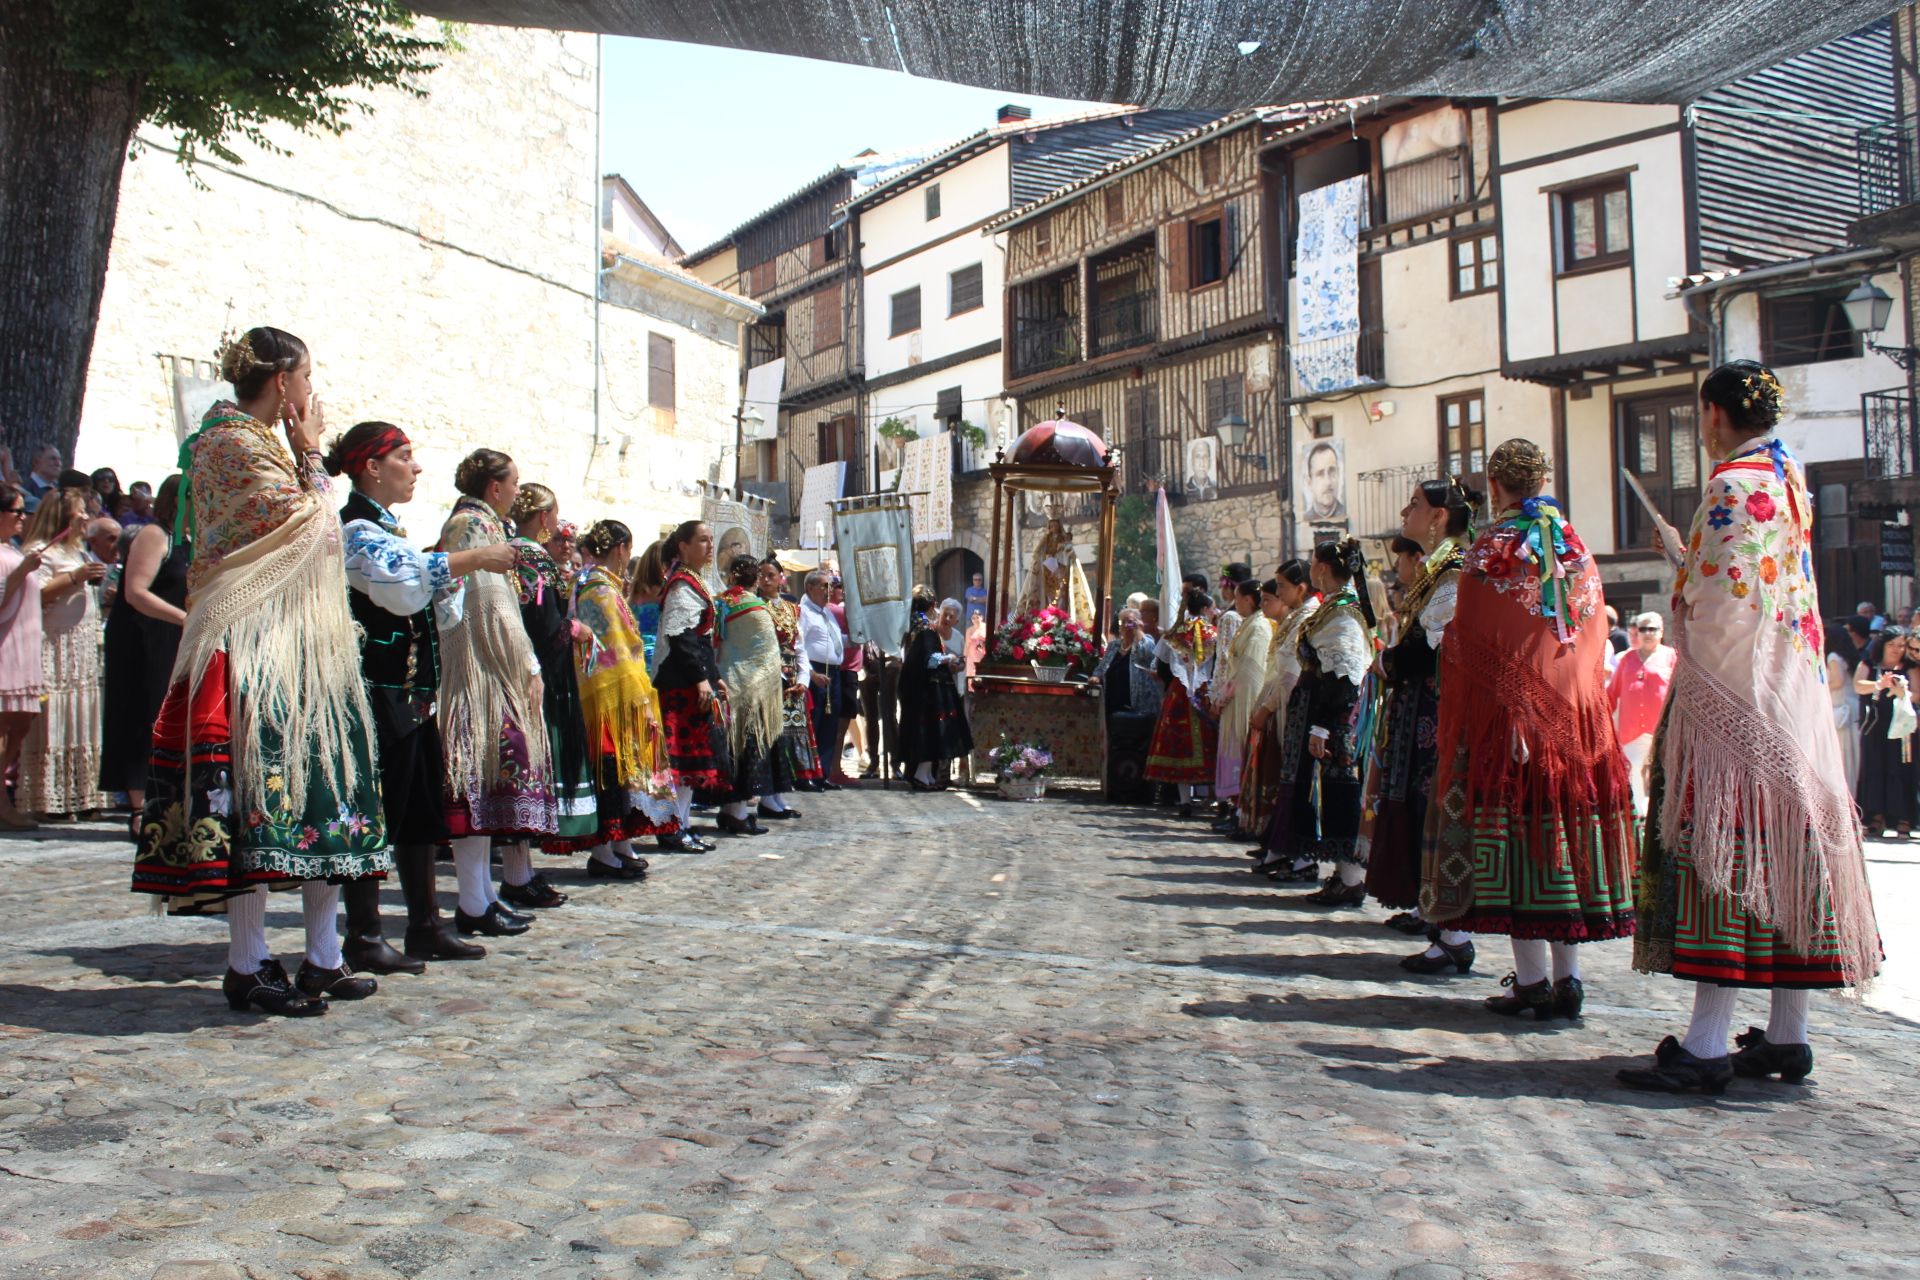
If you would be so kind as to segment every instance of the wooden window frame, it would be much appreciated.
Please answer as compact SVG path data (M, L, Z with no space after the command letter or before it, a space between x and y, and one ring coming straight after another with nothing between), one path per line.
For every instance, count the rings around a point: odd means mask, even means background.
M942 212L940 184L936 182L928 185L925 189L923 198L925 221L930 222L940 219Z
M1840 299L1846 294L1846 286L1772 295L1761 295L1758 306L1761 337L1761 361L1770 367L1791 367L1828 363L1839 360L1859 358L1864 354L1864 345L1858 332L1853 330L1840 305ZM1809 356L1796 352L1782 352L1778 345L1781 340L1777 335L1775 309L1783 303L1801 301L1822 296L1827 298L1829 324L1837 315L1850 340L1845 349L1830 355L1814 354ZM1824 333L1821 340L1822 350L1828 345L1830 338Z
M1627 175L1618 175L1554 192L1553 197L1556 278L1629 267L1633 264L1633 207L1631 186ZM1572 255L1573 210L1576 204L1589 198L1594 201L1596 235L1603 250L1596 256L1575 261ZM1627 244L1615 250L1605 240L1604 202L1606 196L1618 191L1626 201Z
M1483 229L1451 238L1448 243L1449 283L1450 299L1455 300L1498 292L1500 287L1499 274L1502 262L1498 254L1498 232ZM1473 256L1470 266L1476 287L1464 291L1459 288L1460 272L1465 269L1458 258L1458 248L1464 244L1472 246ZM1483 256L1484 243L1490 240L1495 246L1495 255L1491 259ZM1487 266L1494 267L1495 279L1490 285L1484 281Z
M1186 261L1186 292L1196 292L1224 285L1232 273L1231 248L1228 239L1229 220L1226 205L1220 205L1193 214L1184 222ZM1204 226L1218 223L1219 260L1220 274L1212 280L1198 280L1198 269L1201 258L1200 250Z
M853 414L838 414L816 422L816 463L840 461L852 463L856 461L860 443L854 430L857 420ZM833 443L832 456L828 456L828 443L831 439Z
M889 338L898 338L921 330L924 322L923 302L920 285L916 285L890 294ZM910 294L913 300L913 323L905 327L901 326L901 304Z
M949 317L965 314L984 308L984 263L975 263L948 273L949 297ZM974 272L979 277L978 292L971 306L958 307L955 285L958 278L965 272Z
M1329 415L1317 415L1309 418L1309 426L1310 438L1318 440L1334 438L1335 430L1334 418Z
M1436 397L1436 417L1438 432L1438 454L1443 474L1458 475L1463 481L1478 478L1483 489L1488 450L1486 437L1488 425L1485 388ZM1481 454L1481 468L1476 471L1454 471L1452 461L1454 452L1449 443L1447 413L1449 406L1458 405L1462 408L1462 447L1458 452L1462 469L1469 465L1472 448L1464 433L1473 425L1465 407L1476 402L1480 405L1479 434L1479 450Z
M648 338L648 402L650 407L672 413L677 411L677 355L673 338L649 331ZM666 357L664 366L658 359L663 349ZM664 381L664 392L660 386Z
M1035 220L1033 234L1033 248L1036 259L1043 259L1053 254L1052 214L1043 214Z

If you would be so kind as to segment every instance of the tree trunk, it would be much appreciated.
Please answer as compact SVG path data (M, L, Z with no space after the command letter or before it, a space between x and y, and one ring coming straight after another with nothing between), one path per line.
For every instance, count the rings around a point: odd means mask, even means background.
M50 0L0 1L0 442L12 447L18 471L25 474L33 446L50 441L71 461L107 268L124 160L140 114L141 82L133 77L97 77L66 71L58 63L60 20Z

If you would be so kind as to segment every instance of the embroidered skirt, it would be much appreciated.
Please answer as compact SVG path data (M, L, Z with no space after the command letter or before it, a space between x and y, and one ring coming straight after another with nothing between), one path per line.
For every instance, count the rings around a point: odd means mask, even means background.
M525 732L509 719L502 724L499 742L499 765L492 778L482 778L477 767L463 782L463 796L447 798L447 825L453 839L486 834L509 840L539 839L557 832L560 817L551 763L544 759L535 761ZM477 753L468 752L469 758L477 758Z
M667 757L676 785L710 792L731 791L733 770L724 715L718 700L707 711L701 708L697 687L658 690L661 709Z
M152 756L132 884L133 891L173 897L176 914L195 914L214 909L218 899L262 885L285 887L303 880L345 881L384 873L394 866L366 725L353 725L349 739L359 770L357 785L346 795L330 792L323 773L299 750L264 742L266 759L307 764L304 805L296 811L289 798L286 773L274 769L237 787L232 769L230 703L225 654L213 656L196 695L189 699L187 681L172 684L153 730Z
M1239 798L1239 831L1257 840L1263 836L1271 819L1280 784L1279 745L1273 730L1273 722L1269 721L1267 728L1251 731L1241 775Z
M1150 782L1203 785L1213 782L1217 725L1198 711L1183 684L1174 680L1164 696L1152 738L1143 777Z
M783 697L782 720L783 731L780 740L780 752L785 758L786 767L794 779L800 781L814 781L824 777L813 733L809 691L803 688L786 691Z
M1382 708L1385 729L1377 766L1380 777L1366 883L1368 891L1382 906L1407 910L1418 905L1421 880L1421 855L1430 789L1435 771L1438 698L1430 681L1391 689Z

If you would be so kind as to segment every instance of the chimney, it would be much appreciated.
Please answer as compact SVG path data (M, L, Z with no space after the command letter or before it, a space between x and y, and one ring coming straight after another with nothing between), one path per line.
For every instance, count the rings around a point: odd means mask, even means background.
M1030 107L1016 104L1007 104L1000 107L997 112L996 123L1005 125L1012 122L1032 120L1032 111Z

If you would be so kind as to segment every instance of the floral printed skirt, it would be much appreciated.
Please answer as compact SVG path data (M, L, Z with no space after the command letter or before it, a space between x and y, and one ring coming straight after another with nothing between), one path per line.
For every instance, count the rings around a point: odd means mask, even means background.
M534 760L532 747L524 730L509 719L502 722L498 743L498 767L491 778L482 778L477 767L462 781L461 796L448 798L447 825L454 839L487 834L504 839L542 839L558 832L561 812L550 759ZM577 789L586 787L586 779L578 779L568 795L577 808L583 800ZM477 761L478 753L468 750L463 758ZM588 789L583 802L593 803Z
M304 805L296 810L289 797L286 774L271 768L263 778L236 781L232 771L230 697L224 654L215 654L196 694L190 700L185 680L170 687L153 732L152 755L132 885L134 891L171 897L176 914L207 912L219 899L260 885L281 886L304 880L345 881L383 873L394 866L384 824L381 797L370 740L364 725L353 725L350 738L359 778L350 795L334 794L319 768L308 769ZM266 741L265 758L298 763L305 753Z

